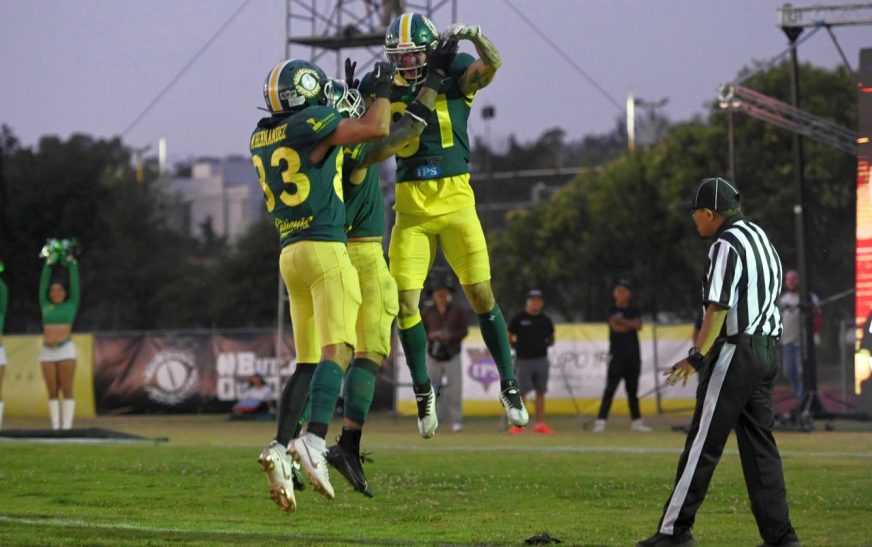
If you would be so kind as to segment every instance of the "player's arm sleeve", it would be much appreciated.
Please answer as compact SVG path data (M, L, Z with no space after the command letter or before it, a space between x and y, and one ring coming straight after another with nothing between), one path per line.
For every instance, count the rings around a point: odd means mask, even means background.
M43 267L41 274L39 290L39 298L40 306L43 307L47 306L50 302L48 296L48 292L51 275L51 266L46 263Z
M465 69L460 82L462 91L464 95L469 96L488 85L492 82L497 71L501 65L501 57L494 44L483 34L473 42L480 59L475 60Z
M715 304L724 309L731 309L736 305L738 297L738 285L743 273L743 265L734 246L723 239L719 239L712 245L708 256L704 292L704 301L706 305Z
M390 132L388 136L372 144L371 148L368 152L364 165L370 165L382 161L395 154L412 140L422 134L427 125L425 121L415 117L406 112L398 121L391 125Z
M68 267L69 271L70 289L69 301L77 308L80 301L80 286L79 271L77 262L69 262Z

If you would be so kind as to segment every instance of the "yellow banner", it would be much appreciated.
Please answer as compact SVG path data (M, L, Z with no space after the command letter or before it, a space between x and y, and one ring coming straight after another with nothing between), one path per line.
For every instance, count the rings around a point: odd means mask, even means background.
M546 412L553 415L564 414L594 414L598 411L607 376L608 362L609 331L606 323L555 324L555 344L549 351L550 368L546 401ZM679 414L691 414L695 404L696 381L684 386L665 386L661 375L663 371L685 356L692 342L693 324L656 325L645 323L638 335L641 355L641 367L638 393L641 412L649 415L657 412L658 400L661 410ZM498 400L499 380L495 364L484 344L479 328L470 328L468 336L463 340L461 357L462 375L462 410L465 415L497 415L503 412ZM398 347L395 363L398 383L396 407L400 414L412 415L418 412L402 348ZM629 409L622 385L616 395L611 411L611 415L628 415ZM531 392L528 396L528 407L531 411L534 396Z
M9 417L44 417L48 420L47 394L39 362L39 357L42 351L42 337L38 335L18 336L4 335L2 341L8 360L3 382L3 399L5 403L5 415ZM72 338L76 348L77 363L74 381L74 398L76 402L76 417L89 418L95 416L95 410L92 373L93 363L93 334L74 334Z

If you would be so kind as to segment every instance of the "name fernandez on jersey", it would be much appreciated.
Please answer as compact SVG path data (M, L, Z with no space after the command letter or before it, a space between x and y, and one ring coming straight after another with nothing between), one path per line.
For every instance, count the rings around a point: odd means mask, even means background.
M253 133L250 142L250 149L252 150L263 147L273 145L285 139L287 130L287 124L283 124L271 129L257 130Z

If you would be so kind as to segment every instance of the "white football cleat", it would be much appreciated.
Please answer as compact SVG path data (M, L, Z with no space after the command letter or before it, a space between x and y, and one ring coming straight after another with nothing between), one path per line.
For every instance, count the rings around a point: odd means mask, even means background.
M438 425L435 402L436 397L432 386L430 386L429 392L421 394L415 393L418 412L418 427L420 435L425 439L429 439L434 435Z
M329 479L328 465L324 453L327 449L323 440L308 432L305 436L294 439L289 443L287 451L292 458L300 463L314 489L325 496L328 500L332 500L336 497ZM317 448L320 444L324 448Z
M509 424L519 427L525 427L530 419L521 396L520 390L515 382L512 381L507 387L501 391L499 399L505 410L506 417Z
M592 431L594 433L602 433L605 431L606 427L606 421L602 419L597 419L594 423L594 425Z
M273 440L261 453L258 459L258 463L267 476L270 488L270 497L282 510L290 513L295 511L296 505L293 483L293 467L295 463L279 443Z
M637 419L632 421L630 427L632 431L639 432L650 432L653 430L641 419Z

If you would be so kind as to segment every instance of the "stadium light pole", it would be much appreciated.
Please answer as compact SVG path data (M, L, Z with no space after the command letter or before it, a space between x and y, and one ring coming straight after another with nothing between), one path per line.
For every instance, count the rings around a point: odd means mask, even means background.
M823 409L817 394L817 385L816 362L814 347L813 318L809 287L808 270L806 250L804 204L804 158L802 137L794 131L792 138L795 197L794 211L797 255L797 267L800 278L800 310L801 314L800 329L803 369L803 377L804 393L798 407L801 414L814 413ZM800 104L799 67L797 49L797 40L803 31L803 27L789 26L781 26L790 43L791 105L798 109Z

